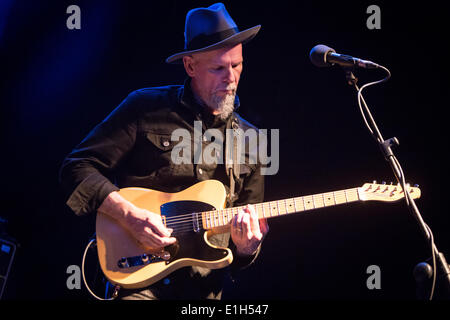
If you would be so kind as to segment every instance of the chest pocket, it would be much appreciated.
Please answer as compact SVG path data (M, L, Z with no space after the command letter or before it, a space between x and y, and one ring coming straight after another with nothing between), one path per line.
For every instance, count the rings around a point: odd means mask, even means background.
M180 152L183 153L177 146L180 142L171 140L171 133L149 131L145 133L145 138L148 148L152 149L147 160L152 163L152 167L156 170L153 174L161 180L166 180L168 179L174 181L181 177L181 179L193 176L193 167L191 159L185 161L180 163L179 158Z
M147 132L146 134L146 138L154 145L159 149L162 151L171 151L173 148L176 142L175 141L171 141L171 134L161 133Z

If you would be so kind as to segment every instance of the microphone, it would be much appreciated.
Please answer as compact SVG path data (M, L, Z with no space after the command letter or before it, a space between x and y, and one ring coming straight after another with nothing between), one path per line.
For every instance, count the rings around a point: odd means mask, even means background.
M313 64L318 67L327 67L332 66L335 64L339 65L342 67L357 67L369 69L379 68L379 65L373 62L366 60L364 60L347 55L338 54L335 50L325 45L318 44L310 52L310 59Z

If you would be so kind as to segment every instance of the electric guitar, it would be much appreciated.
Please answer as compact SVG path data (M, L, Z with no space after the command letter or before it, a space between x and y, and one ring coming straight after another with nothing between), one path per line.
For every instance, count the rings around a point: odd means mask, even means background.
M167 193L149 189L133 187L124 188L119 191L120 195L137 206L155 213L159 213L165 226L173 229L172 236L177 237L177 242L156 252L151 252L137 242L131 234L113 219L102 213L97 213L96 230L98 257L103 273L110 282L125 288L141 288L152 284L180 268L188 266L197 266L213 269L226 267L234 260L230 248L213 246L207 239L213 234L229 232L231 219L237 214L239 207L225 208L226 200L226 190L222 183L216 180L205 180L177 193ZM404 197L404 192L400 186L371 183L366 183L362 187L261 203L254 205L259 218L269 218L321 208L354 202L371 200L389 202L396 201ZM407 186L411 198L419 198L421 194L420 188Z

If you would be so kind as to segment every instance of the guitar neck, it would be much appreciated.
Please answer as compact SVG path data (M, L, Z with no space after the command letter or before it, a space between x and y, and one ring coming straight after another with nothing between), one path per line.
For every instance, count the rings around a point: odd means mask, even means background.
M354 202L361 200L359 192L359 188L352 188L343 190L317 194L299 197L289 198L281 200L271 201L255 204L253 204L258 215L258 219L277 217L295 213L307 211L315 209L334 206ZM238 206L240 207L225 208L225 209L209 211L201 213L203 222L204 229L209 229L228 225L239 210L246 206Z

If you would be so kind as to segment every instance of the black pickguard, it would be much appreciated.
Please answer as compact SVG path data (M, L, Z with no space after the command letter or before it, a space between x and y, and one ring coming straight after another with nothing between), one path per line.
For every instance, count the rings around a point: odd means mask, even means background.
M169 262L183 258L188 258L206 261L213 261L221 259L227 255L227 251L223 249L218 249L210 247L204 240L204 231L202 224L201 215L192 215L192 213L199 213L217 209L205 202L185 200L187 201L175 201L166 203L161 206L161 215L166 217L166 227L174 229L172 236L177 237L177 242L165 248L171 255ZM199 231L194 231L195 228Z

